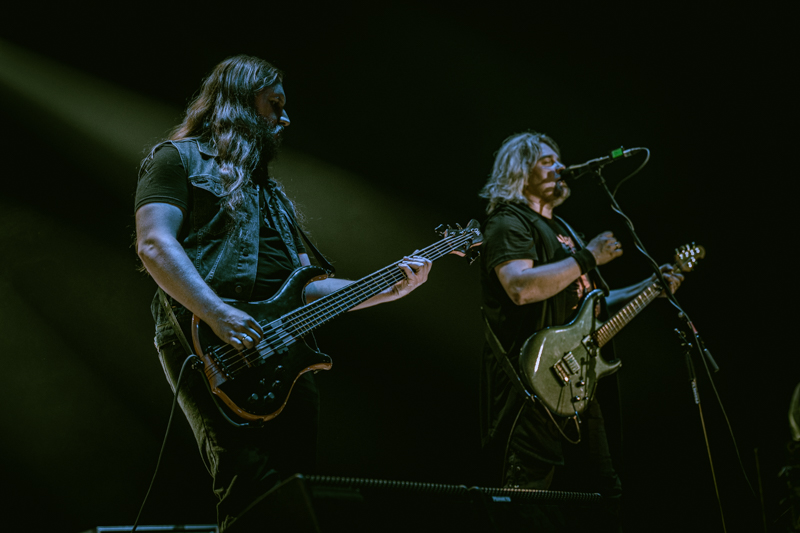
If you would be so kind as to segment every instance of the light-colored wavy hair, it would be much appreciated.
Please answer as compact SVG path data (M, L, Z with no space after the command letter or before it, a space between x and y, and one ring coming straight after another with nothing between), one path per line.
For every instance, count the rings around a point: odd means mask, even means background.
M529 175L529 170L535 163L541 155L541 144L547 144L560 156L560 150L556 142L550 137L544 134L535 132L524 132L507 137L496 154L492 172L486 184L478 195L489 202L486 208L487 213L491 214L500 203L514 203L527 204L528 200L522 194Z

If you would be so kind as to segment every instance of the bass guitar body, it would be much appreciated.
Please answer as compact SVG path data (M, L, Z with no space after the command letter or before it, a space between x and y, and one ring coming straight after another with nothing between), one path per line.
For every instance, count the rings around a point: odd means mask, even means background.
M226 405L235 416L248 423L269 421L279 415L286 405L293 386L302 374L309 371L328 370L332 365L331 358L311 347L305 341L313 330L403 280L406 276L397 261L357 281L349 283L309 303L305 303L304 290L309 283L327 278L327 271L315 266L305 266L294 271L272 298L259 302L225 301L230 305L248 314L260 324L264 336L256 347L238 351L218 338L209 327L195 315L192 324L192 334L195 351L202 360L204 373L212 395ZM482 241L479 222L473 220L464 228L440 227L437 231L443 238L414 254L432 261L452 253L461 256L474 256L473 247L477 247Z
M225 300L229 304L249 314L262 325L263 339L256 348L239 351L220 340L206 324L195 317L192 326L193 343L196 351L204 363L203 371L213 394L241 419L247 421L267 421L277 416L286 405L294 383L304 372L330 369L333 364L330 357L309 347L297 333L301 328L287 322L291 321L291 311L305 304L304 289L309 282L326 278L324 269L314 266L307 266L294 271L284 283L278 293L268 300L257 302L244 302L233 300Z
M592 335L598 326L594 311L596 305L603 294L601 290L593 290L584 300L574 320L567 325L550 327L538 331L527 340L521 349L519 363L521 370L537 399L553 413L566 418L582 412L595 393L597 380L618 370L621 365L620 360L610 364L600 356L599 348Z

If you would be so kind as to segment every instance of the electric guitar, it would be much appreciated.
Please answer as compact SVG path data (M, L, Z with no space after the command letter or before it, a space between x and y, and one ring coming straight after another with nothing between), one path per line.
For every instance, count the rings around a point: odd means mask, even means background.
M618 370L622 361L608 362L600 355L600 349L664 290L658 282L654 282L641 292L605 323L598 323L594 309L604 291L597 289L589 293L578 310L576 318L567 325L544 328L528 338L521 348L519 363L524 378L536 396L552 413L566 417L581 413L595 393L597 380ZM674 269L686 272L692 271L698 260L705 256L705 249L692 243L676 250Z
M225 301L229 304L247 313L258 321L263 331L263 338L256 348L238 351L218 338L209 327L195 315L192 321L192 335L194 347L203 364L203 370L212 394L223 403L239 418L248 422L266 422L276 417L285 407L294 384L301 374L310 371L329 370L333 364L331 358L304 343L304 337L318 327L402 280L404 276L398 261L306 305L303 291L309 283L327 278L326 270L316 266L305 266L294 271L272 298L259 302ZM437 229L442 239L414 254L432 260L436 260L450 253L463 256L476 253L470 249L483 242L478 223L472 219L466 228Z

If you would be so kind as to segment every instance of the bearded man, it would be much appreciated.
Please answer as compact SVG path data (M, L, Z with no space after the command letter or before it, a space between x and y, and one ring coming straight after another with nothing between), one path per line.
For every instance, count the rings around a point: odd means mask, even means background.
M532 489L588 490L612 498L621 497L621 483L612 464L599 403L591 401L582 415L580 434L567 419L554 416L539 402L529 401L514 385L515 376L509 376L509 368L518 368L520 349L529 336L546 327L567 324L574 316L585 296L597 287L606 292L605 304L611 307L623 304L653 282L652 278L622 289L610 291L595 268L622 256L621 242L610 232L603 232L584 245L566 222L555 215L553 211L569 197L571 191L560 175L564 168L557 143L546 134L522 133L507 138L497 153L492 174L480 195L488 200L482 254L481 278L483 311L489 328L483 354L480 403L482 440L491 476L504 487ZM565 465L563 440L579 441L589 465L587 484L578 484L576 477L558 479L555 468ZM672 291L677 289L684 276L665 265L662 272ZM493 334L497 344L489 340Z
M151 308L156 323L155 342L163 368L173 391L190 348L186 343L193 314L209 327L221 341L239 352L255 349L265 334L260 323L250 315L222 300L262 301L272 297L294 270L310 263L292 205L277 182L269 176L268 163L275 156L284 130L289 126L282 73L264 60L247 56L236 56L219 63L204 81L197 97L189 105L184 119L167 140L155 146L141 166L136 197L137 250L144 266L159 287ZM214 403L200 372L186 372L178 392L179 403L191 426L218 499L218 521L224 529L257 498L288 476L314 469L319 402L312 372L302 373L292 388L291 399L277 417L258 427L239 428L226 420L227 414ZM361 308L401 298L425 282L431 266L430 260L411 256L398 264L404 279L353 308ZM309 302L350 284L347 280L329 278L310 283L303 294Z

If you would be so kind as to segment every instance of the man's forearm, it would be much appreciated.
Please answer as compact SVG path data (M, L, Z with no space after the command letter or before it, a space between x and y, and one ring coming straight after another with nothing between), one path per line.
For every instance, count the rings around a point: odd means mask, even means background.
M306 302L309 303L325 296L355 282L336 278L328 278L326 279L310 283L306 288L305 292ZM355 306L349 310L357 310L388 302L398 298L392 286L386 289Z
M615 312L644 290L653 280L648 278L637 283L618 289L610 290L606 302L610 312Z
M139 255L145 267L156 282L162 289L193 313L205 321L224 304L212 289L205 283L180 244L176 241L169 241L160 240L143 243L139 248Z

